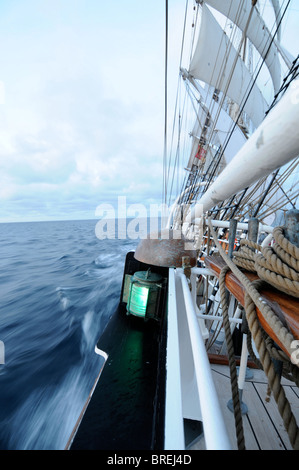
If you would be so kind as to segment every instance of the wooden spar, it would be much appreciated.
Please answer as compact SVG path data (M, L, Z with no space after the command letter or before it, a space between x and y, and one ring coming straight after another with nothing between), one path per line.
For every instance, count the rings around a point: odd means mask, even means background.
M276 170L295 158L299 155L299 135L298 131L299 111L299 80L295 80L291 85L285 94L273 109L269 113L255 132L239 151L233 159L226 167L217 179L197 202L191 211L191 220L200 217L205 212L221 202Z
M261 297L270 305L274 312L278 315L280 319L291 332L296 340L299 340L299 299L287 295L270 286L260 291ZM225 283L227 288L234 296L241 305L244 306L244 288L239 280L233 273L229 272L225 278ZM209 256L205 258L206 266L219 276L221 270L225 265L224 260L219 256ZM286 350L273 331L265 321L263 316L259 309L257 309L257 314L261 325L269 336L289 355L288 351ZM259 277L252 272L244 271L243 273L251 280L255 280Z

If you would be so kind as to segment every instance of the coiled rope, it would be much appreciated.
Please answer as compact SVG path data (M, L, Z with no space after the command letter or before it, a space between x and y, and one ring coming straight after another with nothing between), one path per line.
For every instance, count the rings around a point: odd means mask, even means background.
M293 336L285 327L280 320L267 303L263 300L258 291L265 282L263 278L253 282L251 282L247 277L236 265L237 261L243 267L255 272L255 265L258 257L252 249L260 249L259 245L248 241L242 243L242 250L238 254L236 262L236 252L233 253L234 259L232 261L222 248L218 240L210 220L209 221L209 227L215 243L219 251L227 266L223 268L219 278L219 283L222 285L221 292L225 292L225 275L229 269L234 273L243 285L245 289L245 307L246 317L249 329L256 346L259 356L261 365L268 379L268 383L277 404L292 446L295 450L299 450L299 429L280 381L280 376L276 371L272 359L268 342L265 339L265 333L259 322L256 311L256 307L259 309L265 320L284 346L286 350L291 356L292 350L291 344L294 340ZM295 246L290 247L288 242L283 235L283 229L280 227L274 230L276 254L284 252L280 261L271 261L277 269L283 270L283 275L276 272L276 276L286 277L287 268L281 266L283 258L288 267L295 271L299 259L298 255L299 250ZM298 293L296 290L298 279L291 279L292 283L292 291L299 297ZM233 395L236 395L236 379L231 375L232 388L234 387ZM227 296L221 296L221 300L226 306ZM286 280L281 281L279 277L279 283L283 284L283 288L285 288ZM236 431L239 432L239 420L237 424L235 416L236 427ZM295 257L296 263L288 258L291 256ZM269 266L266 267L262 264L263 269L270 271ZM270 257L262 257L267 260L272 257L273 252ZM228 349L228 355L232 353ZM272 270L270 276L272 280ZM293 271L291 276L294 277ZM243 432L242 428L241 437Z
M263 279L274 287L294 297L299 298L299 249L285 238L283 227L276 227L273 231L273 235L275 242L272 246L262 247L255 243L248 240L241 240L241 250L233 252L233 259L236 265L257 273L260 279ZM259 250L257 253L252 250Z

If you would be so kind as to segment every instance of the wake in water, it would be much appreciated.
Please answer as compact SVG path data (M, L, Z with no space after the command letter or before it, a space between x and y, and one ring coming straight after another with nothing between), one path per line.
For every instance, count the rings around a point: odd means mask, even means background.
M24 403L19 408L10 423L10 437L8 443L9 449L22 449L26 450L35 449L63 449L65 446L73 428L86 400L89 391L88 383L91 389L90 377L82 370L82 366L78 366L70 369L64 378L61 382L34 390ZM98 368L98 363L93 365ZM94 370L89 371L94 373Z
M12 224L1 224L7 231L2 244L0 239L0 255L4 261L6 272L0 271L2 279L2 312L0 318L0 339L5 342L6 361L0 368L0 449L64 449L95 380L102 367L102 358L94 353L95 344L118 304L125 256L132 246L128 241L108 240L100 241L95 238L93 221L48 223L18 224L18 229L23 226L21 246Z

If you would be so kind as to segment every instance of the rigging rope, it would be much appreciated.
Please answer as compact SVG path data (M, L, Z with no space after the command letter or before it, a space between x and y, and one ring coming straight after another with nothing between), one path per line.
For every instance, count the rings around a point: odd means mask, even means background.
M299 429L280 381L280 376L275 368L269 352L269 348L264 337L264 332L261 328L256 312L256 308L258 308L266 322L270 327L287 352L291 357L294 337L282 323L278 317L260 295L259 290L265 281L262 279L252 282L246 276L237 266L235 260L230 259L228 255L223 250L218 240L210 219L209 220L209 225L212 236L221 256L224 260L226 265L221 274L219 279L224 283L227 270L231 270L237 277L245 289L245 311L249 329L254 341L256 345L262 367L267 376L269 385L273 394L293 448L299 450ZM290 264L289 268L298 270L299 262L299 249L290 243L283 235L283 228L277 227L274 231L274 235L277 242L276 252L283 257L285 263ZM245 259L247 254L255 259L254 252L249 253L250 248L256 248L257 244L247 240L246 242L245 255L241 262ZM298 374L295 374L296 378L296 383L298 383ZM281 262L275 263L281 268ZM283 268L285 274L288 270ZM252 259L248 259L251 265ZM292 257L296 258L293 260L289 259ZM245 268L248 269L247 263ZM233 255L236 256L234 251Z
M230 370L231 384L232 395L234 415L238 448L240 450L245 450L245 444L243 428L241 406L238 385L237 370L235 357L234 352L234 348L228 312L227 293L225 286L225 276L230 267L226 266L220 273L219 282L223 319L223 323L227 345L229 366Z
M166 190L165 201L167 198L167 187L169 183L170 172L172 156L172 149L174 137L175 127L175 118L177 114L178 102L181 89L181 78L179 74L176 95L176 99L175 103L173 125L172 130L171 147L167 173L165 187L166 185ZM179 124L178 141L175 159L172 178L171 187L169 194L169 206L170 204L171 196L176 168L178 167L179 155L179 142L181 131L181 127L180 123L181 119L181 114L179 110ZM185 40L186 29L186 25L188 6L188 0L186 0L184 22L182 40L181 46L180 61L179 69L181 69L182 59ZM165 169L165 176L166 174L166 167ZM166 166L166 160L165 163Z

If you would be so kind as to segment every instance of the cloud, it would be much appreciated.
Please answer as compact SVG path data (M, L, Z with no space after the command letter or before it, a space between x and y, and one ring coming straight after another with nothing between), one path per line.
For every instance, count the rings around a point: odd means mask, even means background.
M98 203L115 201L118 195L126 194L134 200L144 202L160 195L162 179L163 123L163 56L161 52L163 40L161 19L156 31L152 31L153 23L152 6L148 4L148 11L139 5L133 19L131 8L139 3L132 0L124 9L124 2L110 2L108 6L92 0L87 4L81 0L60 2L44 0L42 9L38 1L28 0L25 5L20 2L0 7L0 41L7 45L3 58L4 67L1 79L5 85L5 103L1 106L0 127L0 220L17 219L75 218L93 215ZM122 17L126 17L129 23L127 28Z

